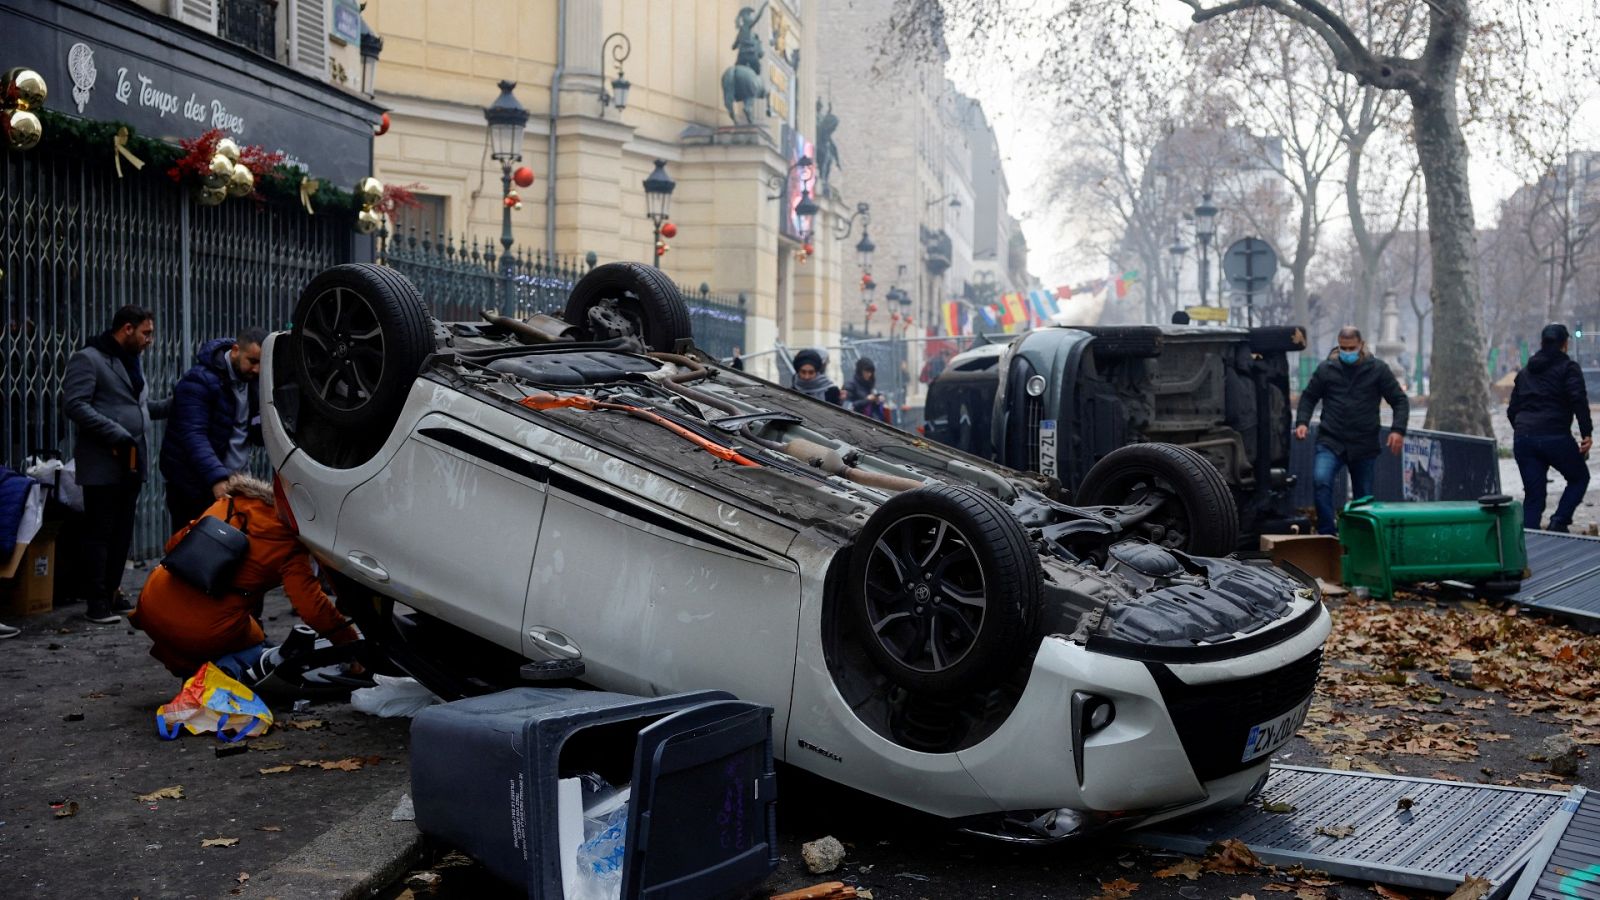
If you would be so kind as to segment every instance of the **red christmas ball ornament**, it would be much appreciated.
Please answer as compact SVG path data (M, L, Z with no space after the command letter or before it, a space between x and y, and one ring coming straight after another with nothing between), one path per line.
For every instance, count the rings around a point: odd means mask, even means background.
M868 305L866 308L869 315L874 314L878 311L878 304L873 303Z
M678 232L676 225L672 222L668 221L661 226L661 235L667 238L675 238Z
M503 198L503 205L509 208L514 207L520 202L517 197L513 195L508 195Z
M522 166L515 170L512 177L515 184L524 188L530 187L535 182L535 175L532 169L527 166Z
M375 136L381 136L385 134L390 130L391 124L390 113L386 111L381 114L379 125L374 128Z
M656 246L656 255L659 257L664 255L670 249L665 242L658 242Z
M808 256L814 255L814 245L810 243L805 243L803 246L804 253Z

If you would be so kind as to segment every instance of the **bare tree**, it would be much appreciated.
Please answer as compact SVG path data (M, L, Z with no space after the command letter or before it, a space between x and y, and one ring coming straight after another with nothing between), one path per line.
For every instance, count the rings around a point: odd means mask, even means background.
M1367 39L1351 9L1366 6L1353 0L1169 0L1186 7L1193 23L1230 22L1236 29L1252 30L1263 15L1285 19L1319 40L1333 56L1336 67L1362 85L1404 96L1427 196L1432 273L1431 296L1434 320L1432 360L1437 384L1448 387L1434 392L1427 419L1428 426L1477 434L1490 434L1481 293L1477 269L1477 238L1460 102L1464 93L1463 62L1470 46L1492 32L1511 38L1514 50L1529 28L1561 27L1569 45L1594 37L1577 19L1596 17L1591 4L1575 4L1546 27L1539 23L1551 11L1545 3L1527 0L1394 0L1427 22L1418 39L1397 49L1384 42ZM1079 43L1088 23L1127 22L1146 16L1137 26L1152 35L1152 14L1165 0L1060 0L1044 7L997 0L901 0L900 28L913 34L919 20L939 21L964 40L1029 35L1039 39L1021 46L1047 46L1063 75L1062 102L1074 101L1069 78L1095 57L1096 47ZM1507 28L1494 29L1501 22L1475 21L1474 12L1487 5L1506 14ZM1510 54L1501 54L1502 70L1518 67Z

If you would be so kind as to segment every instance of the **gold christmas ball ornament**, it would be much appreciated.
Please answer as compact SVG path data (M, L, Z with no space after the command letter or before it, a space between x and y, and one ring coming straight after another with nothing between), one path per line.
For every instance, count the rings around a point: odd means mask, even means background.
M31 149L39 143L43 133L42 124L36 115L23 109L4 113L0 118L4 126L3 130L7 145L14 150L23 151Z
M239 147L232 139L224 137L218 140L214 151L217 156L224 157L231 164L238 162L240 154Z
M369 209L381 201L383 194L383 184L374 177L369 176L362 179L357 183L355 192L363 207Z
M255 180L253 174L247 167L241 165L233 167L226 189L228 195L234 197L243 197L253 192L255 185Z
M382 224L382 215L371 209L364 209L358 214L356 228L358 232L365 235L374 233Z
M230 181L235 165L220 153L216 153L210 160L203 180L206 187L215 189L226 188Z
M46 82L38 72L27 68L13 68L5 74L3 91L0 95L3 99L4 105L25 111L42 107L48 94Z
M197 199L200 205L205 206L215 206L220 204L228 197L227 188L218 188L204 187L198 192Z

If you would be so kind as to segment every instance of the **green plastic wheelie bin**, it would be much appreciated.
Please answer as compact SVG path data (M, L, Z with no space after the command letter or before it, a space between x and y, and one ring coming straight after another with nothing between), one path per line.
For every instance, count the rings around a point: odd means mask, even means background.
M1369 497L1349 502L1340 513L1343 579L1349 587L1366 587L1375 598L1392 597L1396 585L1419 582L1452 580L1472 583L1491 593L1511 593L1516 591L1527 567L1522 505L1506 495L1488 495L1475 502L1375 502Z

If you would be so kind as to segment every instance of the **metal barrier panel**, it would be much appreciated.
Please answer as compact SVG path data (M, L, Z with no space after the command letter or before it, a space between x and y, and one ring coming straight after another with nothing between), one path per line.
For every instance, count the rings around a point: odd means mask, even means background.
M59 401L67 359L107 325L118 306L136 303L155 314L156 341L141 359L152 399L169 397L176 380L192 363L198 341L232 335L245 326L282 327L300 287L322 268L350 260L353 239L348 221L332 216L307 216L298 208L234 199L214 208L200 208L171 182L147 175L119 179L107 162L64 155L0 153L0 271L0 392L7 404L0 431L5 464L17 468L35 451L56 450L70 458L74 434ZM157 556L168 534L162 479L152 459L151 476L140 497L132 554L136 559ZM158 421L149 445L159 453L165 425ZM256 453L251 467L265 474L265 456Z
M1374 496L1381 501L1473 500L1501 491L1496 443L1492 438L1418 429L1407 432L1405 447L1398 456L1380 447L1374 482ZM1290 470L1297 480L1291 494L1296 509L1314 506L1314 459L1319 424L1312 424L1306 441L1292 440ZM1334 500L1336 509L1349 499L1349 481L1347 475L1335 480Z

